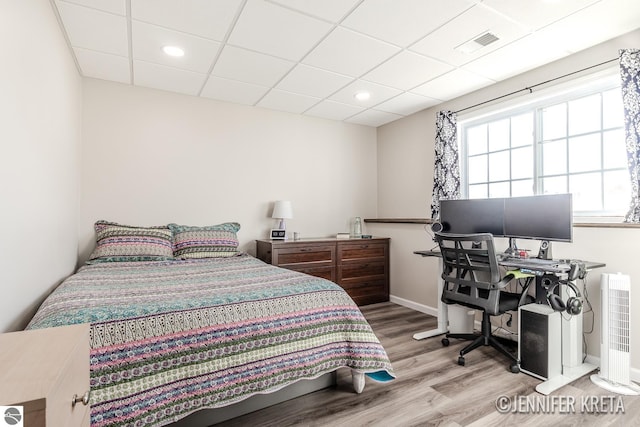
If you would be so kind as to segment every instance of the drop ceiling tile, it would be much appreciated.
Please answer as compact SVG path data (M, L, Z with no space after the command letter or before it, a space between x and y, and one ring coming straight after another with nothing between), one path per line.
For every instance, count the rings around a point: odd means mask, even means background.
M284 6L321 19L334 23L338 23L359 2L359 0L324 0L320 1L298 0L270 0L272 3Z
M400 94L402 91L392 88L361 80L357 80L330 97L329 99L335 101L359 107L369 108ZM355 94L362 91L370 93L370 97L368 100L362 101L356 99Z
M227 45L223 50L214 67L212 74L216 76L264 86L273 87L296 63L271 56Z
M374 127L382 126L383 125L402 118L402 116L390 113L374 110L367 110L344 121L358 124Z
M208 0L133 0L131 4L132 19L138 20L214 40L223 41L240 8L241 0L218 0L214 1Z
M363 108L327 100L325 100L314 106L303 114L307 115L329 119L334 120L344 120L365 110Z
M377 110L404 116L406 116L438 104L442 101L435 99L426 97L408 92L406 92L380 104L376 105L375 109Z
M482 56L526 35L528 31L524 26L518 25L498 14L486 8L479 4L466 11L410 47L410 50L428 56L436 58L453 65L460 66ZM475 38L489 31L500 39L484 47L480 47L476 52L466 54L454 48Z
M79 48L73 48L74 52L80 66L83 76L129 84L131 83L130 68L129 61L127 57L118 56Z
M280 90L274 89L267 93L258 103L257 106L261 107L298 114L302 113L309 108L320 101L320 99L292 93Z
M298 64L276 87L289 92L297 93L319 98L323 98L332 94L352 81L353 78L301 64Z
M470 72L463 69L456 69L415 88L410 91L415 93L444 101L452 99L462 95L493 84L494 80L488 79Z
M60 15L66 29L70 42L73 47L77 47L109 53L122 56L128 56L127 22L125 16L120 16L73 4L60 2L58 8Z
M303 63L349 76L358 77L370 70L399 51L401 49L391 45L340 27L338 27L325 39L302 61Z
M319 20L261 0L248 0L229 38L229 43L238 46L295 61L299 60L317 44L331 29L332 25Z
M220 47L220 43L202 38L133 20L132 25L132 33L133 59L155 63L201 73L208 73ZM168 45L182 47L186 54L182 57L170 57L163 52L162 48Z
M92 8L116 14L123 16L126 16L126 0L112 0L108 1L100 0L68 0L60 1L56 0L57 3L63 3L61 2L72 3L82 5Z
M389 42L402 47L406 47L452 19L475 3L471 0L404 0L400 2L396 1L375 0L362 2L355 11L344 20L342 25L352 29Z
M382 64L364 76L362 79L404 90L408 90L453 69L453 66L407 51L403 51Z
M597 3L553 24L547 26L536 33L554 45L561 45L571 52L576 52L634 30L640 27L640 1L634 0L603 0ZM635 48L640 46L640 40L636 40ZM579 38L574 34L580 34Z
M248 105L255 105L265 94L270 88L262 86L211 76L210 76L202 91L201 96L213 99Z
M598 2L599 0L565 0L561 1L539 0L528 0L525 2L515 2L512 0L484 0L482 4L496 11L505 15L514 20L522 23L533 29L537 29L547 25L557 20L561 17L568 16L579 10Z
M568 55L570 53L561 46L543 38L536 33L534 33L518 41L488 54L465 65L463 68L468 71L497 81L506 79L513 76L554 61Z
M134 60L133 65L134 84L140 86L153 88L190 95L197 95L205 82L207 75L147 62Z

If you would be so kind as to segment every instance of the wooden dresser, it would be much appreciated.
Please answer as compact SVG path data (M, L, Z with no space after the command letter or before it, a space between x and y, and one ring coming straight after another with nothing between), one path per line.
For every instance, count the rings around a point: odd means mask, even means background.
M358 305L363 305L389 301L389 238L382 238L376 237L371 239L340 239L330 238L291 240L282 241L276 240L257 240L257 258L273 265L302 272L333 281L343 287Z
M29 427L60 426L89 427L90 423L89 399L89 324L75 325L0 334L0 406L23 406L24 426ZM87 404L81 402L84 396Z

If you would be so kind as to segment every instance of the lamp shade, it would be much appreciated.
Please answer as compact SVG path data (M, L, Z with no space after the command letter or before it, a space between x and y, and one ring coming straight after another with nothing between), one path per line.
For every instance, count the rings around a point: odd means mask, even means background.
M272 218L285 219L289 219L293 217L292 205L290 201L275 201L274 206L272 214Z

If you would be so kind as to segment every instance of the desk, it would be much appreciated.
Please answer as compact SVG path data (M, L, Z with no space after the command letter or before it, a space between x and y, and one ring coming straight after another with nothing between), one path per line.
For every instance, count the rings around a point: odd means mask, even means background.
M596 369L597 366L582 362L582 321L583 317L581 313L562 320L562 374L549 379L536 387L536 391L546 395ZM536 302L540 304L547 304L546 293L542 284L543 279L550 274L555 276L565 274L570 270L571 264L565 260L544 264L533 262L526 258L521 259L498 256L498 263L502 266L509 269L519 269L534 274L536 278ZM438 325L436 329L414 334L413 338L418 340L443 334L447 332L448 324L447 306L438 297ZM439 271L442 271L441 252L432 250L420 250L413 253L425 257L439 257ZM599 262L578 261L584 264L586 272L607 265ZM441 295L444 287L444 283L439 273L438 278L438 295ZM565 290L562 286L560 295L566 302Z

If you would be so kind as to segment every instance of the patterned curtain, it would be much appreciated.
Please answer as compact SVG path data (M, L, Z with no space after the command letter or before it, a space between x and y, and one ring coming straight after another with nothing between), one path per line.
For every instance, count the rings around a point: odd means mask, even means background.
M622 85L622 94L624 111L625 133L625 137L628 160L628 164L631 180L632 199L630 209L626 215L625 222L640 223L640 49L620 49L620 69Z
M460 196L460 171L457 138L457 117L455 112L447 111L440 111L437 114L436 123L435 156L433 189L431 207L431 219L438 219L440 211L440 199L458 199Z

